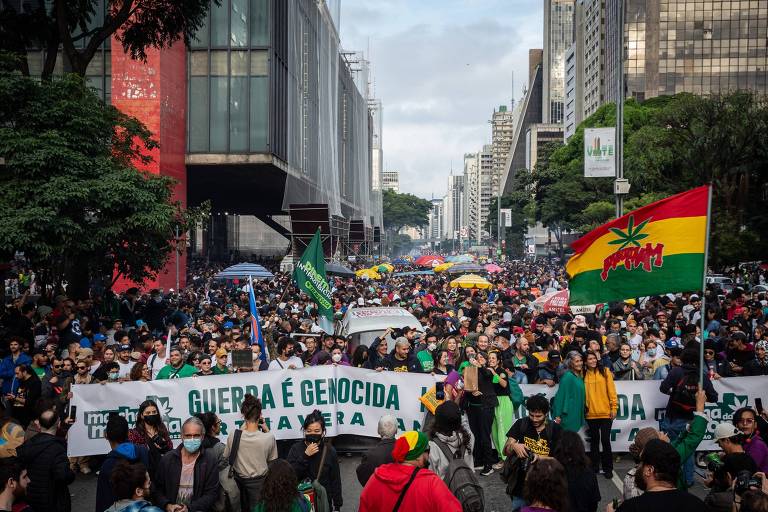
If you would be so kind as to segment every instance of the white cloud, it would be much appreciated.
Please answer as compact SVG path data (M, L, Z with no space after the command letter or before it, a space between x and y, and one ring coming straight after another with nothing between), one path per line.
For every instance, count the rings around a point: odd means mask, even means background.
M477 151L490 140L489 120L494 108L509 103L512 92L512 71L515 75L515 98L520 99L522 85L527 82L528 48L541 48L542 30L542 0L345 0L341 8L341 38L344 49L365 50L370 46L376 95L383 100L384 116L383 136L385 169L401 171L401 190L425 197L441 197L445 192L448 172L452 161L454 170L461 172L464 153Z

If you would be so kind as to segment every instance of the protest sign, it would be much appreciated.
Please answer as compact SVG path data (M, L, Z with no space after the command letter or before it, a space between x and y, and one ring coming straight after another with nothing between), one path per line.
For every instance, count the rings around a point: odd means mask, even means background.
M181 424L191 415L201 412L214 412L222 421L222 441L243 422L239 411L244 395L249 393L261 399L267 424L277 439L293 439L302 437L301 426L305 417L316 408L324 413L329 436L348 434L377 437L377 422L382 415L391 414L397 418L400 430L419 430L426 411L419 399L438 379L431 375L380 372L343 366L319 366L296 370L268 371L143 382L130 382L99 385L74 385L72 404L77 406L78 416L68 435L68 456L82 456L109 452L109 446L103 435L110 411L126 416L131 428L135 423L138 407L144 400L154 400L175 444L180 442Z
M138 406L146 399L154 400L175 444L179 443L182 422L197 412L215 412L222 420L222 441L242 423L239 408L246 392L262 399L265 419L277 439L300 439L303 419L315 408L324 413L329 437L345 434L377 437L377 421L383 414L392 414L397 418L400 431L421 428L426 410L420 399L442 377L422 374L373 371L342 366L320 366L295 370L271 371L157 381L74 386L72 404L77 406L78 416L69 433L68 448L70 457L106 453L109 449L103 433L109 413L114 412L125 416L132 427L135 423ZM619 404L619 410L611 432L614 452L626 452L638 430L644 427L658 428L658 422L664 415L668 397L659 392L659 381L620 381L616 383ZM755 397L766 399L765 377L738 377L713 382L720 398L717 404L706 404L705 413L710 421L705 439L699 450L715 450L712 434L717 423L731 420L735 411L742 406L753 406ZM541 394L552 398L558 389L541 385L520 385L524 395ZM526 414L523 405L514 410L515 420Z

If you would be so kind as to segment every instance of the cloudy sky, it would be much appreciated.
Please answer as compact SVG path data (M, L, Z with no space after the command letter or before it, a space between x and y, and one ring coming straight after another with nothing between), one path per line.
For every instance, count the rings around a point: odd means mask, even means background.
M512 76L514 71L514 96L519 101L527 72L528 48L542 48L543 0L341 0L341 43L344 50L370 50L376 96L383 100L384 118L383 145L385 170L399 170L401 190L427 198L442 197L445 193L451 162L455 173L461 174L464 153L475 152L490 141L490 118L494 108L509 103L512 95Z

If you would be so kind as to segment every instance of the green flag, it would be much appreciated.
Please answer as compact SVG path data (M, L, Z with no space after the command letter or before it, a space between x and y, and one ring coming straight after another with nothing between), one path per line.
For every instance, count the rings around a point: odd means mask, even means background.
M332 294L326 278L324 255L320 235L319 227L294 270L294 278L298 287L306 293L312 301L316 303L318 307L320 327L327 333L333 333L333 307Z

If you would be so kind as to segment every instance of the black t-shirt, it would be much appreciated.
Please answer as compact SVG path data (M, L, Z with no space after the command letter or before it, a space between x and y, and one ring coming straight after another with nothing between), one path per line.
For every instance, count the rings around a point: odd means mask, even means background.
M524 444L529 451L540 456L551 456L562 435L562 429L559 425L548 420L546 426L541 432L537 432L532 423L527 416L516 421L506 434L508 438L512 438L519 443ZM522 496L524 478L519 478L516 486L513 492L513 496Z
M710 510L698 497L680 490L674 489L669 491L647 492L637 497L628 500L621 504L616 512L646 512L650 510L666 510L678 512L706 512Z

